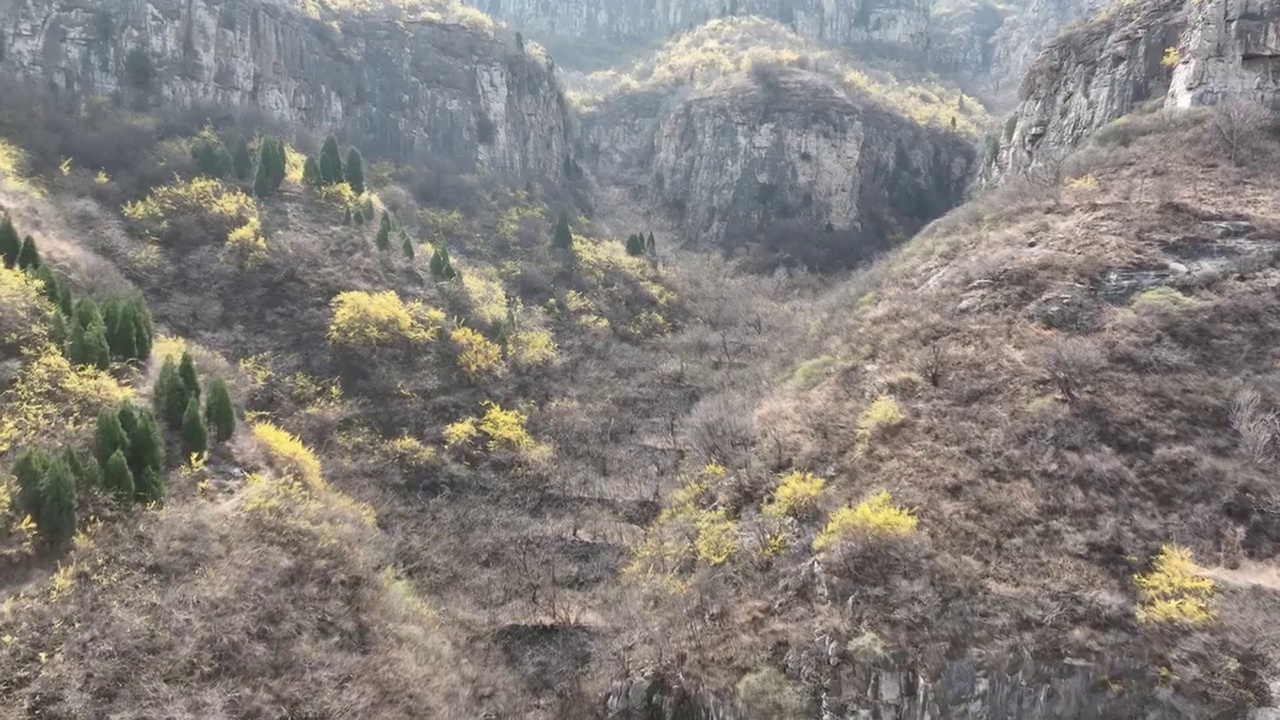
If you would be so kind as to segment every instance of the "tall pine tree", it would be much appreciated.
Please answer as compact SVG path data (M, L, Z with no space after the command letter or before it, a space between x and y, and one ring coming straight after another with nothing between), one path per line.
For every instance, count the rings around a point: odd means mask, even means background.
M98 415L94 438L94 456L100 463L105 464L115 452L119 451L126 454L129 452L129 439L121 421L119 412L114 412L110 410L103 410Z
M268 160L266 156L268 152L264 143L257 167L254 184L254 194L260 198L266 198L272 191L270 172L268 165Z
M321 185L321 174L318 161L314 156L308 156L304 163L302 180L305 185L312 187L317 187Z
M109 457L103 468L103 485L105 489L113 494L120 503L124 504L133 503L135 492L134 478L124 453L117 451Z
M253 170L252 163L252 158L247 140L243 135L239 135L234 145L232 154L233 168L235 176L238 180L243 181L247 180Z
M230 439L234 433L236 422L235 410L229 394L226 382L220 378L216 378L210 386L206 401L205 417L209 428L213 429L215 437L218 442L224 442Z
M165 454L163 437L154 414L150 410L142 409L138 411L138 426L130 435L129 465L136 478L140 478L145 471L149 470L159 473L163 467Z
M384 211L382 217L375 239L375 243L378 250L382 252L389 250L390 246L390 236L392 228L392 224L388 212Z
M64 317L60 311L55 309L49 313L48 317L49 321L49 334L51 342L59 349L65 351L65 347L71 337Z
M40 497L39 492L39 487L47 469L54 459L46 452L39 448L30 448L23 452L15 461L11 471L16 479L18 488L18 507L21 512L30 515L35 516L38 510Z
M559 217L554 233L552 244L554 248L565 250L572 249L573 241L573 236L569 224L568 212L562 211Z
M149 467L144 469L135 477L135 497L137 501L147 503L157 503L163 501L164 491L164 483L160 472Z
M42 262L33 237L28 234L21 245L17 262L19 268L34 272L39 270Z
M193 395L183 416L182 430L183 446L185 452L190 454L206 453L208 446L208 432L201 413L198 401Z
M320 166L323 184L336 184L342 182L345 176L337 140L333 135L329 135L324 142L321 152Z
M352 147L348 152L345 173L345 179L352 190L358 195L363 194L365 190L365 186L362 156L356 148Z
M153 401L156 412L170 428L176 430L181 428L184 414L189 396L179 372L178 365L171 354L165 358L153 390Z
M183 351L179 365L179 373L188 396L199 399L201 391L193 358L189 351Z
M12 222L11 218L6 215L0 222L0 254L3 258L4 266L8 268L16 267L21 249L22 242Z
M409 260L413 260L415 256L415 250L412 241L408 234L401 231L402 240L401 249L405 257Z
M74 536L77 520L77 497L75 480L69 468L61 459L55 459L49 464L39 485L39 505L35 518L38 531L51 544L64 544Z

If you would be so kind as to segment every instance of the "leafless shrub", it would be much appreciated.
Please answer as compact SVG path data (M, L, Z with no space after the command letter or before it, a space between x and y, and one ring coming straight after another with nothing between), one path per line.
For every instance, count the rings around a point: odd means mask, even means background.
M933 387L940 387L950 361L946 347L942 344L935 342L921 353L918 360L919 374Z
M1264 464L1271 458L1271 447L1280 424L1275 413L1267 411L1263 405L1261 395L1254 389L1246 387L1236 393L1233 403L1230 419L1232 427L1239 435L1241 448L1255 463Z
M687 445L705 462L716 461L731 467L735 464L733 460L750 448L755 436L755 426L750 404L743 397L736 395L718 395L699 402L691 411L686 423Z
M1106 363L1106 358L1102 350L1095 342L1080 338L1064 338L1051 343L1043 352L1042 361L1051 381L1068 401L1073 403L1077 401L1080 393L1089 383L1091 379Z
M1211 137L1219 150L1224 153L1232 164L1240 165L1255 157L1267 133L1274 126L1276 119L1275 114L1267 108L1255 102L1244 100L1234 100L1214 106L1209 124Z

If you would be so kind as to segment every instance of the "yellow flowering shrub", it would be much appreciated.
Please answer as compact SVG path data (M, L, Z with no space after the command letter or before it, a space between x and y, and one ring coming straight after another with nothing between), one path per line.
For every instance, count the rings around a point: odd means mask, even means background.
M263 235L259 218L255 216L228 233L225 245L225 252L227 256L244 265L251 266L257 264L266 256L267 242Z
M1173 545L1164 545L1157 556L1152 569L1149 573L1136 575L1134 579L1140 591L1141 599L1137 612L1139 620L1146 622L1164 622L1198 626L1209 623L1216 615L1208 604L1215 591L1215 581L1202 576L1200 569L1195 563L1189 549Z
M47 436L51 431L70 436L89 426L102 409L117 406L122 402L133 397L133 391L122 385L106 372L87 366L74 367L56 347L45 344L27 354L14 386L0 400L0 455L16 446L25 445L38 436Z
M481 324L495 325L506 320L508 311L508 298L500 282L489 273L481 270L470 270L462 275L462 284L470 304L473 318Z
M898 402L890 395L881 395L872 402L858 419L856 435L860 444L865 446L875 434L889 428L895 427L903 422L904 417Z
M305 488L311 490L319 490L325 487L320 460L298 437L267 421L259 421L252 425L252 436L266 449L278 471L303 483Z
M402 463L412 466L422 466L430 464L437 457L435 448L424 443L415 437L406 434L389 442L388 449L395 458Z
M795 517L813 508L819 495L826 485L826 480L811 473L802 471L794 471L781 477L769 503L762 510L764 515L772 517Z
M373 348L400 344L429 342L437 337L444 318L442 311L426 307L419 302L406 303L393 291L374 293L359 291L348 291L340 294L332 301L333 315L328 334L328 341L335 345L365 348Z
M42 294L44 283L25 271L0 267L0 348L16 350L22 348L36 346L48 336L46 317L53 307Z
M823 550L845 535L856 532L876 537L904 536L914 532L918 524L918 519L910 510L896 506L890 493L881 491L853 507L843 507L831 514L827 523L812 543L814 550Z
M625 571L630 574L658 581L667 588L680 589L685 585L678 578L700 563L713 566L725 563L741 549L740 524L728 517L726 510L714 506L714 488L728 473L722 466L712 463L703 468L695 477L673 493L668 504L646 531L645 539L638 545Z
M479 430L487 436L489 448L516 451L532 448L536 444L526 428L527 416L517 410L505 410L494 403L485 403L486 412L479 422Z
M508 356L517 367L526 368L547 365L555 361L558 356L558 348L550 332L543 329L528 329L514 332L509 340L507 350Z
M470 379L475 380L503 374L504 368L502 361L502 348L471 328L460 326L452 331L451 338L457 350L459 366Z
M155 188L146 198L125 205L123 211L124 217L142 226L146 235L167 240L181 240L175 234L175 223L181 220L188 224L192 219L201 219L226 241L236 231L238 245L253 244L260 235L260 221L255 200L233 184L206 177L198 177L190 180L176 180L169 184Z
M448 425L443 431L445 447L451 449L469 445L478 437L477 419L473 417L468 417Z

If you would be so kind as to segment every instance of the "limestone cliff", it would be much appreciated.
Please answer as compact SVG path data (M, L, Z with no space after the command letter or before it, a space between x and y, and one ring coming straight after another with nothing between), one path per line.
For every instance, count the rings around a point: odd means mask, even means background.
M859 260L868 252L910 232L960 201L973 158L970 143L957 135L920 126L883 109L825 77L794 68L744 73L724 78L708 87L669 96L652 91L625 95L584 116L583 127L587 156L602 181L629 187L656 213L668 218L688 245L718 244L730 251L761 242L766 253L782 261L825 266Z
M1020 104L1004 125L1001 135L990 144L987 171L992 178L1016 175L1080 142L1092 131L1136 108L1141 103L1162 98L1167 90L1171 71L1165 60L1168 49L1176 47L1186 22L1178 0L1158 0L1108 10L1051 42L1034 62L1019 92Z
M854 0L849 2L830 0L797 0L782 3L772 0L619 0L469 0L472 4L537 39L607 39L612 42L631 43L664 39L714 18L736 15L756 15L774 19L793 28L801 36L834 44L848 44L871 41L923 48L927 42L930 0Z
M374 155L396 157L423 154L449 158L461 172L486 171L529 180L556 176L568 151L568 114L562 93L544 61L526 55L486 30L443 21L361 17L310 19L280 4L250 0L114 0L97 4L68 0L6 0L0 3L0 72L40 82L65 95L99 95L137 106L169 109L203 105L264 113L292 126L322 132L336 131Z
M1280 5L1262 0L1206 0L1188 4L1187 30L1178 47L1178 64L1174 70L1167 105L1187 107L1214 104L1224 99L1239 98L1272 104L1280 100Z

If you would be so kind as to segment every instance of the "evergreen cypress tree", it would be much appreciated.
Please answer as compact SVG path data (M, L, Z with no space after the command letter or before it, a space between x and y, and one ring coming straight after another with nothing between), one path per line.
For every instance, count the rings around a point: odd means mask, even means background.
M70 333L69 359L75 364L91 365L104 369L110 366L110 348L107 340L105 324L96 304L89 297L83 297L77 304L75 310L76 317Z
M16 266L21 249L21 241L11 219L6 215L0 222L0 253L6 268L12 268Z
M223 379L219 378L214 380L210 387L206 401L205 415L208 426L213 429L215 437L218 442L224 442L230 439L235 430L236 418L234 409L226 383Z
M254 194L260 198L264 198L268 196L272 190L270 170L269 165L270 161L269 157L270 155L269 144L264 140L260 151L254 184Z
M362 156L356 148L352 147L348 153L345 171L345 178L351 189L358 195L363 194L365 190Z
M409 235L401 231L402 241L401 249L404 256L409 260L413 260L415 256L415 250Z
M164 441L154 413L142 408L138 413L137 427L130 435L130 451L128 457L130 467L136 478L140 478L145 471L150 470L159 473L164 463Z
M83 357L82 364L91 365L104 370L110 368L110 350L106 334L106 327L102 320L98 319L95 323L83 328Z
M344 226L350 226L353 224L354 220L351 208L348 206L345 211L343 222Z
M123 303L120 310L114 328L108 323L109 333L109 341L111 345L113 354L121 360L142 359L138 345L138 320L136 316L136 306L131 303Z
M136 352L133 357L140 360L145 360L150 357L153 342L154 330L153 321L148 307L141 295L135 295L126 303L132 321L131 328L134 334L134 345Z
M375 239L375 243L378 250L384 252L388 250L390 246L391 221L388 212L384 211L382 217L378 231Z
M118 451L127 454L129 450L129 438L121 422L119 413L108 410L104 410L98 415L94 438L94 455L99 462L105 464L113 454Z
M113 294L100 304L100 310L107 333L108 343L112 357L121 357L116 330L121 318L123 302L119 296Z
M21 245L17 262L19 268L33 272L38 271L41 265L41 259L34 240L32 236L28 235Z
M65 351L65 347L70 338L69 331L65 319L60 311L55 309L49 313L48 317L49 327L49 333L51 341L56 347Z
M179 365L179 375L182 381L188 397L200 398L201 390L199 384L194 361L189 351L183 351Z
M184 413L188 400L188 393L180 376L177 363L172 356L166 356L153 390L153 400L156 413L161 417L170 428L176 430L181 428Z
M207 451L208 443L208 432L200 411L198 400L192 395L183 417L182 430L183 445L184 451L189 454L203 453Z
M135 493L134 477L124 454L120 450L112 454L103 468L103 487L113 494L121 504L128 504L133 501Z
M322 172L322 179L325 184L336 184L342 182L344 178L344 170L337 140L333 135L328 135L322 147L321 153L320 168Z
M366 221L372 221L376 214L374 204L371 196L366 194L363 199L361 207L362 207L362 213Z
M646 253L651 256L656 255L656 247L655 240L652 230L648 236L647 244L646 249Z
M45 451L39 448L30 448L23 452L16 460L11 471L16 479L18 487L18 494L17 501L20 512L34 516L38 512L39 500L39 486L52 459Z
M276 139L271 142L272 149L271 180L272 192L277 191L281 186L287 174L287 150L283 140Z
M160 472L149 467L143 469L141 473L137 475L135 483L135 499L140 502L149 503L157 503L163 501L164 491L164 484Z
M49 464L40 483L38 491L39 505L35 518L37 528L42 536L52 544L61 544L70 540L75 532L77 519L76 514L77 501L75 480L66 464L59 458Z
M87 458L72 446L68 445L64 447L60 455L62 459L66 464L80 488L87 488L94 487L92 482L95 478L91 477L86 467L86 460L92 460L91 456ZM96 461L93 462L96 469Z
M629 256L642 256L645 251L645 242L642 235L633 235L628 238L626 246L626 251Z
M236 178L241 181L247 180L252 172L252 158L247 140L243 135L239 135L235 143L232 155L233 169Z
M569 224L568 212L562 211L555 229L552 246L555 248L565 250L572 249L573 237Z
M353 222L357 225L363 225L365 221L362 210L357 208L353 216Z
M41 265L36 274L37 278L42 282L42 293L48 300L56 305L59 301L60 289L60 281L49 264L46 263Z
M304 163L302 180L305 185L313 187L317 187L321 185L321 175L318 160L313 156L308 156Z
M59 282L57 303L63 315L69 317L73 314L74 308L72 294L68 282L64 281Z
M133 435L138 431L140 424L140 409L130 401L124 401L116 413L121 427L126 437L132 439Z
M432 276L438 281L449 281L454 279L457 274L452 267L447 248L443 246L438 246L433 253L429 265Z

